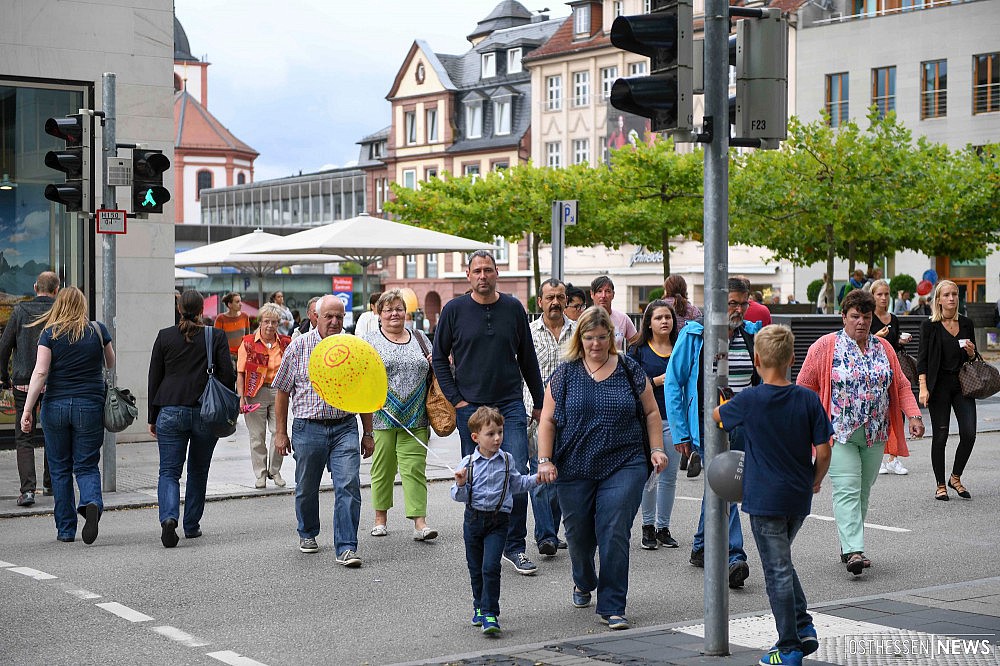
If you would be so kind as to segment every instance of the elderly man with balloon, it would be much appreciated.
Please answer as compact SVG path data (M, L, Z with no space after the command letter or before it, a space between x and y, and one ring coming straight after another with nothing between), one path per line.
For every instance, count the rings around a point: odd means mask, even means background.
M295 505L300 552L313 554L319 550L316 538L320 532L319 485L325 469L330 471L334 488L334 543L337 563L350 568L360 567L363 560L357 555L361 500L359 472L361 457L368 458L373 453L372 413L384 404L387 386L384 367L377 353L369 344L352 336L337 335L342 331L345 312L344 303L335 296L325 295L316 304L318 319L316 328L292 341L286 349L281 365L273 381L277 421L276 448L283 456L292 451L296 462L296 484ZM294 419L290 441L287 427L289 406ZM359 440L357 415L361 418L363 433Z

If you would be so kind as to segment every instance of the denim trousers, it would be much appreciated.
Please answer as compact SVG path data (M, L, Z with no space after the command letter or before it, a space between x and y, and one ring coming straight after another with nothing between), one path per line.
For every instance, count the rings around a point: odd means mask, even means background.
M361 511L360 472L360 443L356 418L351 418L340 424L330 425L306 419L295 419L292 426L292 448L296 463L295 478L296 482L295 503L299 537L304 538L315 538L320 532L319 486L325 469L330 472L334 490L333 531L335 552L338 556L347 550L358 551L357 537Z
M573 582L581 592L597 591L596 613L602 616L625 614L629 571L629 541L632 526L640 504L646 473L645 461L620 467L604 480L558 478L556 484L570 554ZM595 567L595 552L600 555L600 572Z
M738 505L734 503L729 503L729 526L728 533L729 555L728 560L730 565L739 561L746 561L747 557L744 548L744 541ZM704 551L704 524L705 504L704 497L701 506L698 527L692 543L692 552ZM730 450L744 450L743 427L737 427L729 435L729 442ZM707 484L707 472L705 476Z
M179 481L186 459L187 465L184 505L183 529L185 534L196 534L200 528L200 522L204 512L207 482L211 461L218 438L207 429L200 417L200 408L196 406L178 406L161 406L156 423L156 433L160 459L158 485L159 519L161 523L169 519L178 520L180 497Z
M501 449L510 453L513 458L513 469L524 475L528 469L528 456L527 417L521 396L519 393L515 399L490 405L500 411L504 418L504 437ZM517 493L512 496L513 502L505 550L509 556L525 552L526 525L528 498L527 493ZM461 440L461 450L463 457L471 454L476 447L468 427L468 420L481 405L471 404L457 409L457 425Z
M54 500L54 518L59 538L75 537L77 526L77 514L83 515L85 506L93 502L103 512L103 503L99 462L104 433L103 418L103 402L80 398L43 399L39 418L45 433L45 449L49 462ZM77 506L73 482L74 475L80 492L80 502Z
M760 557L765 579L766 589L778 633L777 648L782 651L803 650L798 633L813 621L807 610L807 601L791 559L791 545L804 520L805 516L766 516L750 515L750 524Z
M547 542L558 542L558 531L562 516L557 494L554 484L547 483L538 485L530 491L531 503L534 520L534 538L537 545ZM529 457L529 475L533 476L537 474L537 454Z
M931 460L936 482L940 484L945 484L945 456L951 410L955 412L959 433L959 442L956 449L952 473L961 477L971 456L976 438L976 403L974 399L965 397L962 393L957 374L941 372L929 400L928 407L932 431Z
M20 479L20 493L33 492L39 489L36 476L34 442L34 438L37 432L38 408L36 404L31 432L25 433L19 427L15 427L14 436L17 466ZM14 400L15 420L19 420L20 416L23 412L27 397L27 393L14 387L12 391ZM43 448L43 487L52 488L48 460Z
M831 481L833 510L843 553L864 552L864 523L868 509L871 489L877 479L884 452L885 442L874 442L872 446L867 446L864 425L853 432L846 442L838 442L832 447L831 460L828 474Z
M668 465L659 475L658 479L652 487L644 490L641 506L643 525L654 525L656 529L669 528L671 515L676 493L676 484L681 455L673 446L672 438L668 423L664 418L662 440L665 453L668 459Z
M500 616L500 607L501 559L508 532L509 514L499 511L479 511L467 505L464 516L463 531L467 563L470 575L474 606L474 610L479 610L482 614Z

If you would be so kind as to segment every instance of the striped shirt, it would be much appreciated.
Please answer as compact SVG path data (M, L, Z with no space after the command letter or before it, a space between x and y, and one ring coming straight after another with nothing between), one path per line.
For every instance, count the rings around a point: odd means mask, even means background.
M321 340L318 330L314 329L310 333L302 335L292 341L286 349L280 366L272 382L272 388L289 394L292 416L297 419L337 419L353 414L335 408L326 403L312 388L308 370L310 355Z
M729 387L736 393L751 386L752 377L754 369L753 361L741 331L737 330L733 333L728 350L729 372Z
M238 316L232 317L225 313L220 314L216 319L214 326L224 331L226 335L231 355L235 356L238 352L243 337L249 334L251 325L249 318L245 313L241 312Z

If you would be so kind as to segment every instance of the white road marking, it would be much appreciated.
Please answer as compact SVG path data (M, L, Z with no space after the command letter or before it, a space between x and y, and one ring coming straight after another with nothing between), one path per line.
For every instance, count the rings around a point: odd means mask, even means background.
M265 664L244 656L232 651L227 650L208 653L205 655L224 663L234 666L266 666Z
M28 567L14 567L7 570L38 580L52 580L57 578L56 576Z
M63 590L68 594L82 600L89 600L101 598L101 595L91 592L87 590L75 587L65 582L62 586Z
M866 528L891 532L898 533L908 533L913 530L894 526L888 526L869 523L865 522L864 525ZM834 522L836 518L815 514L811 514L807 517L827 522ZM703 498L697 497L692 497L677 495L675 499L701 502Z
M152 621L154 618L116 602L107 602L94 605L133 623L137 622Z
M3 561L0 561L0 568L10 568L16 566L15 564Z
M158 626L152 627L152 631L181 644L187 647L202 647L210 644L210 642L187 633L175 627L167 625Z

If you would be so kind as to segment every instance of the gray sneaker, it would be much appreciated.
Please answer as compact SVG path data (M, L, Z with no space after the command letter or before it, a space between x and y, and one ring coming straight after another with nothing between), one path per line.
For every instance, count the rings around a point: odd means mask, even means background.
M33 505L35 502L35 493L32 491L26 491L19 496L16 503L19 506L27 507Z
M349 568L357 568L361 566L362 561L353 550L347 550L336 557L337 563Z
M304 553L314 553L318 552L319 548L315 538L300 538L299 543L299 550Z

